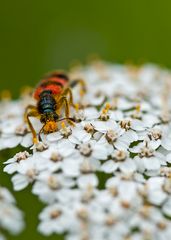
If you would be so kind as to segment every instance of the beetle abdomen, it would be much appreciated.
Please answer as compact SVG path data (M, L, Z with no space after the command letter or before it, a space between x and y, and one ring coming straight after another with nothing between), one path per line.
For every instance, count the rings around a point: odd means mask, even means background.
M61 93L63 89L68 83L69 79L67 75L63 73L58 72L54 72L52 73L40 82L36 89L34 93L34 98L38 100L40 99L40 96L42 92L50 90L54 96L55 95L61 94Z

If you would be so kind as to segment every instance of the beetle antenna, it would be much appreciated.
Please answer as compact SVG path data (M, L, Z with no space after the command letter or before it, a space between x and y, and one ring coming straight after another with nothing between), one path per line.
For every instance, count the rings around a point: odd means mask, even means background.
M75 119L70 117L68 118L64 118L57 120L57 122L65 120L70 120L74 122L75 122Z

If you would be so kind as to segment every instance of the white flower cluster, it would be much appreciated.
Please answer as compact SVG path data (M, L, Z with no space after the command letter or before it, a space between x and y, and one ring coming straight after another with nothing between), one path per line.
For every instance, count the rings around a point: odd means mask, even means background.
M96 62L86 67L72 70L71 77L81 77L87 81L87 93L80 99L77 88L73 90L74 100L79 106L75 109L71 109L71 115L76 121L75 127L62 123L57 132L46 135L42 134L43 141L32 147L31 135L23 121L23 115L25 104L30 100L25 98L15 101L2 101L0 113L0 149L12 148L20 144L25 147L26 151L17 153L14 157L6 161L4 171L12 175L12 180L15 190L20 191L32 183L32 193L36 195L48 206L39 214L40 223L37 229L44 235L67 233L66 240L157 240L171 239L171 123L170 119L171 99L171 73L154 65L145 65L140 67L117 65ZM32 119L33 124L37 131L41 128L41 124L38 120Z
M19 211L15 205L15 200L11 193L5 188L4 187L0 187L0 240L4 240L5 238L2 232L7 231L8 231L13 234L17 234L22 230L24 226L23 219L23 215L20 210Z

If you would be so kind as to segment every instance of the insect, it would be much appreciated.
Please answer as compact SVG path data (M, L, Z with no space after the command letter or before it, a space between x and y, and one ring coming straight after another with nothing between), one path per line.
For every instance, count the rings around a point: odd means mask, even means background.
M57 122L64 120L67 120L69 124L74 125L73 120L70 116L70 106L74 107L73 98L71 87L73 87L80 83L80 93L81 95L85 93L86 89L85 82L81 79L70 81L68 76L62 72L52 72L41 81L36 88L33 94L33 96L37 102L36 106L32 105L28 105L25 110L24 118L28 125L32 133L33 139L34 144L38 143L38 139L37 134L30 120L30 117L35 117L39 119L43 126L38 135L40 140L40 132L44 132L45 134L50 133L57 131ZM59 118L61 111L65 107L65 118Z

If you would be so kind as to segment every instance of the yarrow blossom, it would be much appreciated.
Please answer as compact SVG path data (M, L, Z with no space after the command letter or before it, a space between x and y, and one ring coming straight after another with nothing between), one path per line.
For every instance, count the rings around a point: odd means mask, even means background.
M11 193L4 187L0 187L0 239L5 239L1 231L7 231L15 235L21 232L22 229L23 231L24 225L23 219L23 215L22 213L16 206L15 200Z
M57 132L47 134L41 133L42 141L37 144L33 145L30 132L23 120L24 107L33 101L31 97L26 96L16 101L8 100L2 100L0 104L0 149L13 148L20 145L25 149L4 162L4 171L11 175L14 190L19 191L31 184L32 188L31 192L37 196L46 205L39 215L38 231L47 236L54 234L66 234L66 240L148 240L163 240L171 238L171 132L171 74L169 70L160 68L154 65L145 65L138 67L97 62L84 67L71 69L70 76L85 79L87 86L87 92L79 98L78 88L73 89L75 108L71 106L71 115L75 122L75 126L71 126L66 123L62 122ZM41 129L41 123L35 119L31 120L37 132ZM15 111L8 112L12 105Z

